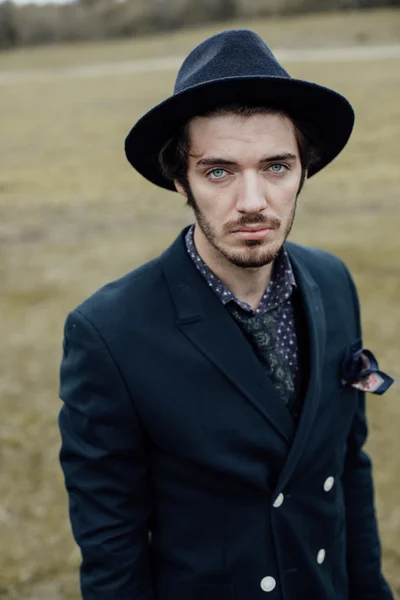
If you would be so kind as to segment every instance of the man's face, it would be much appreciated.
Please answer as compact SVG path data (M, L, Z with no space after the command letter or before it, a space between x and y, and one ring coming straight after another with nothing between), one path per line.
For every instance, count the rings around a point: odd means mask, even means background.
M187 176L189 187L186 191L180 184L176 183L179 192L187 196L191 202L195 213L197 239L203 248L239 267L246 268L257 268L272 262L289 234L293 223L302 171L298 147L292 122L286 117L275 114L262 114L249 117L240 117L233 115L222 115L194 118L189 126L190 151Z

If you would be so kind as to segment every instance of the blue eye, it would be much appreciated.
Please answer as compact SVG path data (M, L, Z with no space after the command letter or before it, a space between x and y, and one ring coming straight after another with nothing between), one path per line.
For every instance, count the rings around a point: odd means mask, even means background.
M285 165L277 163L277 164L270 165L269 169L274 173L279 174L285 172L283 171L288 169L287 168Z
M218 168L219 169L214 169L211 171L210 171L208 175L211 176L212 179L220 179L224 176L226 171L224 169Z

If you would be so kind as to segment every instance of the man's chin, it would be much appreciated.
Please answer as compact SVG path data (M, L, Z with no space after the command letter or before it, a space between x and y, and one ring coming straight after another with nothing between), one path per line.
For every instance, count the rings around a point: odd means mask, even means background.
M237 267L244 269L258 269L263 267L272 263L275 257L269 257L266 259L260 260L242 259L234 257L230 259L231 264Z
M247 247L240 251L233 251L229 249L224 254L231 264L241 268L254 269L263 267L272 263L280 251L282 245L276 244L268 248L257 246Z

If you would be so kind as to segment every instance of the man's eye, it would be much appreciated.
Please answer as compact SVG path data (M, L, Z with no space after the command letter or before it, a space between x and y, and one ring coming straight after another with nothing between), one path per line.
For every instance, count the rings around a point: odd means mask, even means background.
M220 179L225 175L226 171L223 169L217 168L219 169L214 169L208 173L208 177L209 177L212 179Z
M285 165L277 163L277 164L270 165L270 166L268 169L272 171L274 173L281 174L279 173L284 173L287 168Z

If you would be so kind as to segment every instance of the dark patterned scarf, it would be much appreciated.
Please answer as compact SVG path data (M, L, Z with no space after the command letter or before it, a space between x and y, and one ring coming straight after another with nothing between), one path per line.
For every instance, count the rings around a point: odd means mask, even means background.
M230 313L242 331L244 335L253 348L261 364L271 379L277 391L290 410L295 394L295 384L292 370L287 362L283 357L277 346L277 330L280 322L275 317L276 309L260 315L258 314L252 315L243 310L231 301L227 306Z

